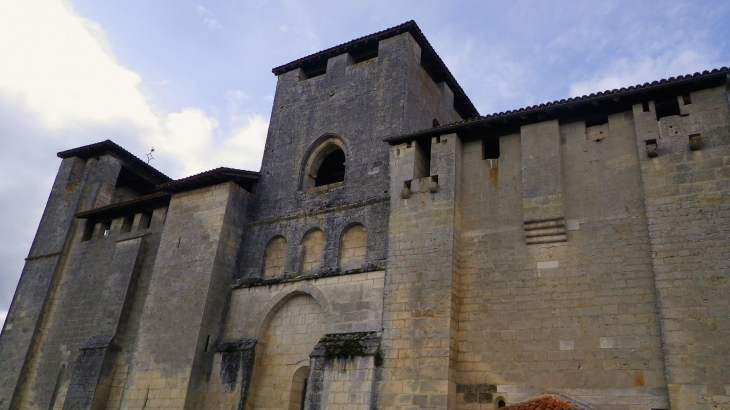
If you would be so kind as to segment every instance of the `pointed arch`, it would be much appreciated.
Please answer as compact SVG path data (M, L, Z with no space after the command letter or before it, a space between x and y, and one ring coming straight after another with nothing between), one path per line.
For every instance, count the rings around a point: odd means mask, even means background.
M345 182L346 166L348 151L344 142L340 137L332 134L325 134L316 141L309 150L302 165L302 174L299 188L303 190L311 188L328 185L340 182Z

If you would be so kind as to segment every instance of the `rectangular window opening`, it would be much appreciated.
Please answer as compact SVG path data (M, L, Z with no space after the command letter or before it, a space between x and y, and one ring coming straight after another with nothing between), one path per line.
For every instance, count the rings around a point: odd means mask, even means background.
M372 41L371 44L367 44L354 50L351 50L349 53L352 58L352 63L355 64L371 59L378 57L379 41Z
M137 229L140 230L148 229L150 227L152 218L152 213L150 212L143 212L141 215L138 227Z
M603 117L594 118L586 120L585 123L586 128L597 126L601 125L608 124L608 117L606 116L601 116Z
M483 140L483 160L492 159L498 159L500 155L500 147L499 138L492 138Z
M657 100L654 101L657 116L657 120L665 117L674 116L678 116L681 114L678 100L675 95L670 97Z
M682 94L683 103L684 105L688 105L692 103L691 100L690 95L688 94L684 94L683 96Z
M82 241L88 241L92 239L93 233L95 226L95 222L94 222L90 220L86 220L84 231L82 235Z
M643 113L644 112L650 112L650 106L648 101L644 101L646 102L642 102Z
M210 335L208 335L206 341L205 345L204 352L208 352L210 340Z
M123 233L131 232L133 223L134 217L134 215L129 215L125 217L124 218L120 232Z
M326 74L327 62L327 58L323 58L318 61L315 61L301 67L300 76L300 80L304 80L313 78L319 76Z
M425 140L417 140L415 144L415 178L418 179L430 176L431 154L431 149L430 138Z
M109 237L111 230L110 231L111 225L111 221L100 222L99 238L105 238Z

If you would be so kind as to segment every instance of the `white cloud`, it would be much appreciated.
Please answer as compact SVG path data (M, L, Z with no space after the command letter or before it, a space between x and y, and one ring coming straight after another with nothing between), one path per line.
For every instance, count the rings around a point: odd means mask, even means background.
M207 17L204 19L204 23L211 29L221 29L222 25L215 19L211 17Z
M715 59L715 53L702 50L698 48L689 48L682 50L672 50L657 57L645 56L637 58L621 58L613 60L608 67L589 78L570 85L570 96L579 96L602 91L616 89L670 77L692 73L714 67L718 64Z
M208 9L202 5L198 5L197 8L198 13L206 16L203 21L211 30L222 29L222 25L214 18L214 14Z
M174 113L166 113L154 106L153 101L139 89L142 81L139 74L121 65L116 59L102 29L96 24L76 14L66 0L30 0L21 2L4 2L0 8L0 67L4 67L0 80L0 95L13 100L33 111L50 131L70 130L93 126L110 127L136 134L137 138L133 143L146 148L153 145L156 149L156 165L162 165L164 169L187 173L204 171L206 167L216 167L221 160L228 161L229 166L244 168L258 167L263 148L260 141L266 135L266 119L250 113L240 118L238 104L249 97L241 90L230 90L225 97L233 105L232 130L226 134L220 128L220 121L198 108L186 108ZM242 150L246 159L234 161L233 148ZM211 13L200 5L197 10L202 13ZM249 147L246 138L252 140Z

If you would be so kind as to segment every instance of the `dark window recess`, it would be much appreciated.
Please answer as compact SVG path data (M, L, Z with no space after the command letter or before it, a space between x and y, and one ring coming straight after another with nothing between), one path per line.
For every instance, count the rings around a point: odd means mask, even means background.
M350 56L352 57L353 63L357 63L365 61L374 58L378 56L378 49L379 41L372 41L372 42L349 52Z
M51 399L51 403L49 407L49 409L51 409L55 407L56 402L59 389L65 372L66 365L62 365L59 371L57 378L52 395Z
M649 103L645 101L646 102L642 102L643 113L644 112L650 112L650 108Z
M105 238L109 236L110 235L111 221L104 221L106 222L101 222L100 227L99 234L99 238Z
M124 218L120 231L122 233L126 233L131 231L133 223L134 217L134 215L129 215L125 217Z
M585 121L586 128L596 126L603 125L608 123L608 117L606 116L602 116L604 117L593 118Z
M86 220L84 231L82 235L82 241L88 241L92 239L95 223L90 220Z
M340 149L336 149L336 150L327 155L322 162L317 172L315 183L315 187L322 186L344 181L345 173L345 157L344 152Z
M421 161L421 166L417 166L417 168L421 168L421 172L417 173L417 177L420 178L430 176L431 162L431 142L430 138L420 140L416 140L416 162ZM437 142L440 142L440 137L437 137Z
M498 159L500 155L500 149L499 138L492 138L483 140L483 159Z
M308 378L303 379L303 386L301 394L300 409L300 410L304 410L305 408L305 402L308 384Z
M152 219L152 212L143 212L141 215L140 221L139 223L138 230L148 229L150 227Z
M497 407L500 408L502 408L506 406L506 404L504 400L499 400L498 403Z
M327 63L327 59L323 58L318 61L313 62L301 67L301 76L300 80L303 80L323 75L326 73Z
M689 94L684 94L686 95L682 95L683 103L684 105L688 105L691 104L691 99Z
M654 101L657 116L657 120L669 116L680 115L680 109L678 100L675 95L664 99Z
M210 335L208 335L206 341L205 345L204 352L208 352L210 341Z

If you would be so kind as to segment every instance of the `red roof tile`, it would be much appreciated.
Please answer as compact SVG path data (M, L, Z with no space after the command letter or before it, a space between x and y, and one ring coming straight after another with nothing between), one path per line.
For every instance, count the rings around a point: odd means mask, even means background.
M553 410L586 410L586 407L573 403L556 395L547 394L536 398L531 399L518 403L508 405L501 408L504 410L534 410L538 409Z

